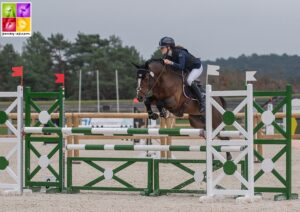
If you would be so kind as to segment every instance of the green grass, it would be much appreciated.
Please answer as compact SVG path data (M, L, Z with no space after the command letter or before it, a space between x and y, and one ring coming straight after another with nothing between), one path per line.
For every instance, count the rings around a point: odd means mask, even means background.
M5 128L2 128L1 126L0 131L0 135L7 135L7 130L9 129Z
M189 124L189 121L186 119L176 119L176 124Z

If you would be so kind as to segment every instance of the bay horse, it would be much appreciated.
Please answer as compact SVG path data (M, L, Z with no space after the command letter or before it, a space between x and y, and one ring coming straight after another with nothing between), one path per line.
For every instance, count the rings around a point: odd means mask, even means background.
M201 114L199 104L197 100L184 94L185 80L185 75L175 70L170 65L165 65L161 59L156 60L152 59L141 65L136 65L134 64L137 69L137 79L138 83L137 90L137 97L140 102L144 102L150 119L154 119L158 118L158 115L152 111L151 105L156 105L162 117L166 114L163 113L164 108L176 116L182 117L185 112L189 115L189 122L192 128L206 129L205 114ZM213 129L217 128L223 121L222 115L214 106L212 109L212 125ZM225 109L226 107L226 103L223 97L214 97L214 100ZM226 152L226 156L227 160L232 160L231 152ZM222 140L228 140L230 138L218 136ZM204 132L201 136L205 137Z
M157 59L152 59L141 65L135 65L137 69L137 78L138 82L137 91L137 97L140 102L144 101L150 119L158 118L154 114L151 108L151 105L156 105L162 117L163 116L162 109L165 108L176 116L182 117L185 112L189 115L189 120L191 127L196 128L205 129L205 114L200 113L199 102L195 99L184 94L184 86L185 86L183 74L175 70L170 65L164 65L163 60ZM213 108L212 113L213 118L212 122L213 128L218 127L222 121L222 115L217 109ZM226 108L226 103L223 97L214 97L215 101L219 103L224 108Z

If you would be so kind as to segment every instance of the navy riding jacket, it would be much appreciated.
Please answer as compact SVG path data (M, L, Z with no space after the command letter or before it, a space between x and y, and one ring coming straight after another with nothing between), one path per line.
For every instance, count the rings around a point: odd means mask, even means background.
M201 62L200 58L196 58L185 49L176 47L177 48L174 48L172 52L172 56L167 56L166 60L167 59L171 60L174 63L170 66L174 67L174 69L179 70L190 71L195 68L200 68L201 66Z

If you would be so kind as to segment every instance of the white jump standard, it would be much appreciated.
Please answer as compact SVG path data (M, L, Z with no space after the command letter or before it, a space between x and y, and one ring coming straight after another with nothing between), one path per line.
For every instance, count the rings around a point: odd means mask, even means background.
M207 84L206 91L206 139L207 149L206 153L207 155L206 160L207 170L207 196L200 197L201 202L211 201L215 196L219 195L224 196L224 195L243 196L242 198L247 198L254 202L254 178L253 155L253 110L252 106L253 104L253 89L251 84L247 84L247 90L233 91L212 91L211 86ZM221 155L215 148L214 144L229 146L234 144L231 143L245 147L233 160L228 160ZM227 111L212 98L216 96L229 97L235 96L244 97L244 100L232 111ZM224 189L220 189L216 187L224 178L226 176L233 177L241 183L244 187L244 189L232 189L228 188ZM212 126L212 108L214 107L223 115L223 122L214 130ZM247 129L242 127L236 120L236 114L244 108L247 112ZM237 165L244 157L248 157L247 171L248 175L247 178L238 172ZM219 160L223 165L223 172L220 174L215 174L213 171L213 158ZM219 140L218 136L222 130L221 135L234 135L240 137L239 139L231 142ZM227 125L235 127L237 131L222 131Z
M23 179L22 168L23 162L22 155L22 129L23 119L22 115L23 97L23 87L19 85L16 92L0 92L0 98L15 98L11 104L7 107L5 111L0 111L0 124L5 124L12 133L14 137L10 138L0 138L0 150L3 144L14 144L6 155L0 155L0 177L6 172L14 183L0 182L0 189L4 189L4 193L11 193L22 194L23 190ZM17 110L17 125L16 128L9 119L8 114L16 108ZM17 155L16 170L12 166L12 159L14 155Z

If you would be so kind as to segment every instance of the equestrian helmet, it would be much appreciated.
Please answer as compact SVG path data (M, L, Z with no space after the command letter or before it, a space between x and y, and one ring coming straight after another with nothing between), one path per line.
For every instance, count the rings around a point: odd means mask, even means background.
M169 37L165 37L161 38L161 39L159 43L159 47L175 47L175 42L173 38Z

